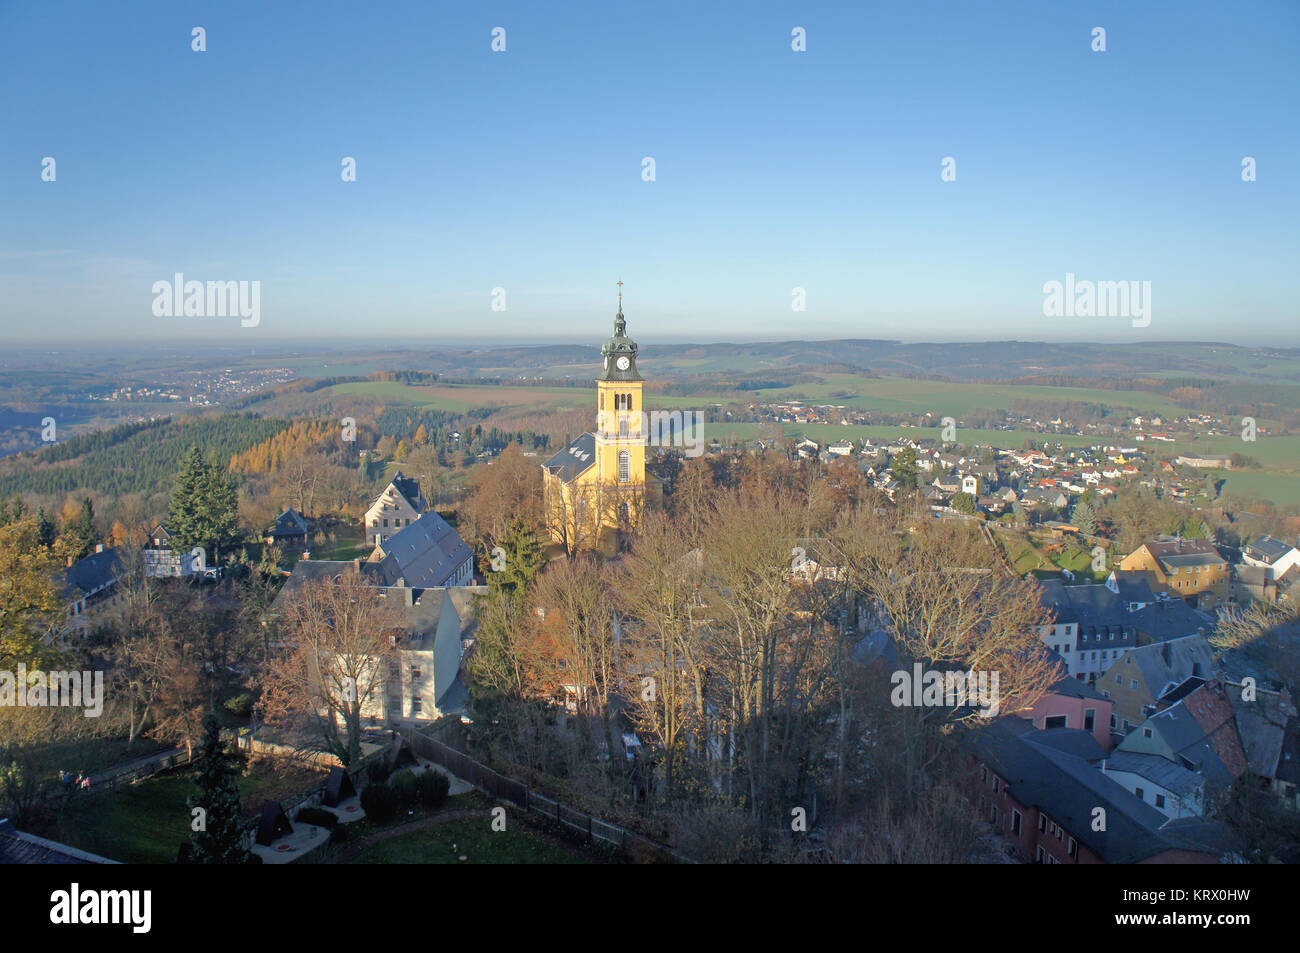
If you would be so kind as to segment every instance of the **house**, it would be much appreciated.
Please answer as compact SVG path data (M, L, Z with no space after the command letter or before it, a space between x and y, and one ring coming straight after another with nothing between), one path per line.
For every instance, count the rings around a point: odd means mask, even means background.
M124 573L118 547L107 548L97 543L95 552L84 557L66 569L64 581L64 595L66 620L60 634L65 637L74 633L83 639L102 622L103 610L116 601L116 589Z
M377 545L398 530L412 524L428 507L417 480L405 477L399 469L394 475L390 483L367 510L364 519L367 545Z
M1128 732L1141 723L1155 710L1157 700L1192 676L1207 679L1216 674L1217 666L1207 639L1198 635L1131 648L1111 664L1098 679L1094 687L1114 703L1114 722L1112 727Z
M288 547L307 547L309 528L307 520L290 507L280 514L268 531L265 542L269 545L277 544Z
M1181 455L1176 458L1176 463L1199 469L1231 469L1231 457L1216 455L1192 455Z
M172 537L164 523L159 523L151 530L149 540L142 552L145 576L151 578L166 578L190 576L205 568L205 560L200 556L196 556L193 551L182 553L172 549Z
M1102 769L1139 798L1171 818L1199 816L1247 769L1247 758L1237 730L1233 705L1221 682L1192 676L1157 702L1159 709L1122 740Z
M300 560L272 604L268 617L273 619L282 613L285 605L302 586L318 580L332 580L348 569L355 569L387 599L396 601L404 620L395 655L382 682L382 689L363 703L361 715L368 725L394 727L428 722L465 711L468 695L462 669L474 642L475 626L472 606L475 600L486 593L486 586L426 587L387 584L380 563L359 561Z
M1068 676L1055 683L1029 710L1017 713L1036 727L1044 730L1061 729L1079 729L1092 735L1103 752L1109 752L1113 744L1110 727L1113 703L1085 682Z
M1154 602L1133 612L1133 626L1136 632L1139 646L1197 635L1209 636L1215 628L1215 619L1207 613L1191 607L1181 600L1158 598Z
M1216 863L1222 852L1197 826L1169 824L1166 816L1131 793L1095 766L1105 756L1089 732L1070 729L1046 731L1033 728L1025 719L1004 716L968 740L973 763L972 791L981 813L1005 841L1009 853L1023 861L1049 864L1150 863ZM1104 812L1105 825L1095 823L1099 810Z
M472 581L473 552L459 535L438 513L430 511L379 543L369 557L367 562L379 565L379 573L384 585L423 588L470 585Z
M1249 566L1261 568L1267 571L1269 579L1279 579L1289 571L1300 566L1300 549L1269 535L1265 535L1249 543L1242 551L1242 562Z
M1052 614L1052 621L1040 629L1040 639L1060 656L1070 677L1086 681L1094 680L1126 652L1138 644L1130 603L1114 588L1107 584L1065 586L1058 579L1040 582L1040 601Z
M1120 568L1127 571L1142 571L1148 573L1153 586L1161 588L1172 595L1208 604L1227 599L1230 593L1231 580L1227 562L1212 542L1162 535L1147 541L1121 560Z

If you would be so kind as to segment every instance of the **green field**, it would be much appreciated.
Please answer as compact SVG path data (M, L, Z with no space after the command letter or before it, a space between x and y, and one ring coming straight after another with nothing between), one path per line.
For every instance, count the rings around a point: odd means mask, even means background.
M933 413L937 416L959 416L973 411L1006 410L1016 400L1055 402L1071 401L1107 404L1115 408L1127 407L1146 413L1180 415L1186 412L1168 398L1147 392L1064 387L943 382L897 378L863 378L850 375L827 375L823 381L757 391L764 401L800 399L813 403L821 402L866 410L877 410L894 413Z
M486 815L480 819L457 821L428 828L382 841L364 850L348 862L355 864L578 864L586 862L578 853L556 846L528 831L515 826L502 831L491 830L492 817Z
M1180 415L1186 412L1166 398L1143 392L1081 388L957 383L891 378L862 378L849 375L829 375L820 382L747 392L742 399L758 403L799 400L807 404L828 403L863 410L959 417L970 412L1008 409L1014 400L1092 402L1148 414ZM562 410L594 408L594 389L581 388L443 384L417 386L383 381L340 384L326 389L323 393L381 403L401 404L460 413L481 407ZM1226 493L1263 498L1279 504L1300 504L1300 436L1275 436L1265 433L1249 444L1232 435L1140 445L1151 455L1172 457L1184 453L1227 455L1241 452L1260 461L1262 469L1224 472ZM980 444L1002 449L1020 449L1026 441L1058 443L1066 447L1086 447L1103 443L1135 443L1131 437L1103 438L1093 436L958 428L957 442L969 445ZM876 425L783 424L785 436L806 437L823 442L851 439L891 440L904 436L938 438L940 429ZM646 395L649 409L703 410L712 404L737 401L735 394L705 392L690 396ZM749 441L759 437L760 423L707 423L704 433L708 441Z

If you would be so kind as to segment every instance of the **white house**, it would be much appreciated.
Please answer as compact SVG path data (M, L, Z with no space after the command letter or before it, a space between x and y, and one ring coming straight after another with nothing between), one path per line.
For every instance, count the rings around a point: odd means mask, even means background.
M371 505L364 517L367 545L377 545L401 529L414 523L428 507L417 481L403 476L398 470L389 485Z
M1266 569L1269 578L1279 579L1291 569L1300 565L1300 549L1274 537L1265 535L1247 545L1242 552L1242 559L1245 564Z

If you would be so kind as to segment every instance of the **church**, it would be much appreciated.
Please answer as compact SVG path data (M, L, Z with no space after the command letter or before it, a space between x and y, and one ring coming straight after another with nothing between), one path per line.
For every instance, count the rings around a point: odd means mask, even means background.
M643 379L637 368L638 345L627 336L622 306L621 281L613 334L602 347L603 369L597 380L597 430L580 435L568 448L554 455L542 465L545 512L551 537L571 552L581 549L611 550L617 543L619 534L633 530L646 503L659 497L663 489L657 477L645 471L647 435L644 431Z

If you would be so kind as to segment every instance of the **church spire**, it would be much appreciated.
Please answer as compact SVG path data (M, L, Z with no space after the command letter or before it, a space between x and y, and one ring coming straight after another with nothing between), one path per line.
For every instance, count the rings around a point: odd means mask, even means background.
M617 283L619 288L618 293L618 308L615 323L615 337L622 337L626 335L626 325L622 310L622 294L621 290L623 283L620 279Z

